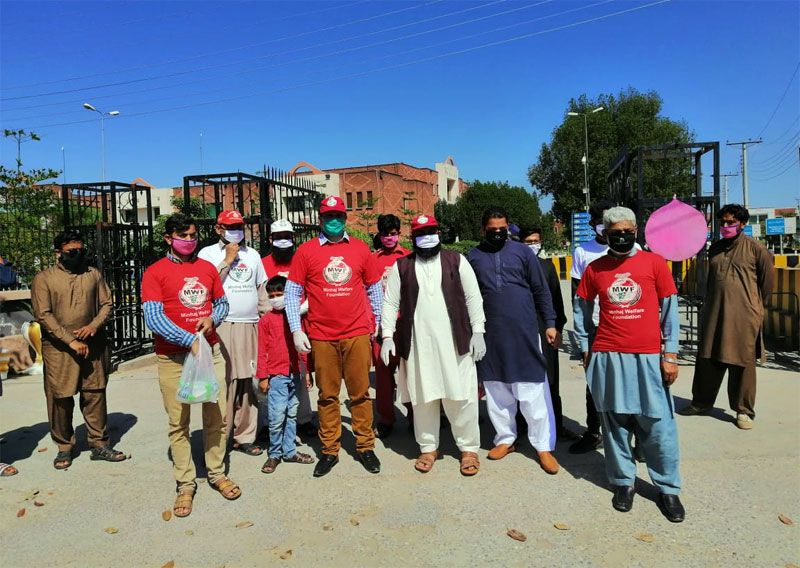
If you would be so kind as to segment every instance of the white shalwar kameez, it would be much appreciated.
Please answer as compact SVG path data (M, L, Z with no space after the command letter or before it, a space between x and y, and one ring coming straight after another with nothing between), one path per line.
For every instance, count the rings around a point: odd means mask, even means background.
M463 452L477 452L480 445L478 418L477 370L471 354L458 355L442 288L442 270L440 256L426 260L416 257L415 270L419 291L414 317L409 356L408 360L400 359L397 388L401 402L411 402L414 412L415 437L423 452L434 452L439 446L440 401L450 422L457 447ZM465 296L472 333L484 333L485 318L482 299L475 274L468 261L462 257L459 264L459 273ZM401 296L401 282L398 268L396 263L389 271L385 292L382 317L382 337L391 339L394 335Z

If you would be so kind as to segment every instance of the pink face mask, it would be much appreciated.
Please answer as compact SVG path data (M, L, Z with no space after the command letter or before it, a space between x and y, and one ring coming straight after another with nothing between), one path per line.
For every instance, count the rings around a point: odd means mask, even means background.
M395 247L399 240L399 235L394 235L390 236L381 236L381 242L384 248L390 249Z
M194 252L196 248L198 243L197 239L189 240L185 240L176 238L172 238L172 247L175 252L182 255L190 255Z
M734 225L735 226L726 226L728 225L720 227L720 233L723 239L728 239L736 237L739 231L738 227Z

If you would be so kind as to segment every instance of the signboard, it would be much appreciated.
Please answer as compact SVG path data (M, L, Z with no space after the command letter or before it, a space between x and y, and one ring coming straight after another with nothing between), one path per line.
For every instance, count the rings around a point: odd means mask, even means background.
M785 230L784 234L793 235L797 232L796 223L797 217L788 217L784 219Z
M746 225L743 230L743 233L748 236L752 237L754 236L753 231L753 226L751 225Z
M782 218L768 218L766 221L766 235L780 235L785 234L785 219L781 217Z
M583 243L592 240L596 235L593 227L589 224L591 215L587 212L575 212L571 214L572 248L575 249Z
M754 225L747 225L744 229L750 228L751 232L747 234L755 238L760 238L761 236L761 228L760 224L756 224Z

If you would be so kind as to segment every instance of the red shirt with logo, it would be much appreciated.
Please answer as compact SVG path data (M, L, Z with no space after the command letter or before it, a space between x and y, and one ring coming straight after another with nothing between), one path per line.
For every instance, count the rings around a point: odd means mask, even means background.
M165 316L179 327L193 334L196 333L196 325L198 321L211 316L213 301L225 295L219 275L215 267L209 262L197 258L191 262L176 263L165 257L152 265L145 271L142 281L142 302L155 301L163 303ZM155 334L155 350L157 354L167 354L186 353L188 349L171 343ZM212 346L218 341L216 332L213 331L205 337Z
M383 248L371 254L371 261L381 276L381 279L384 292L385 290L389 271L399 258L406 256L412 252L398 245L390 252L388 252Z
M299 247L292 260L289 280L303 286L309 303L308 320L308 334L311 339L333 341L372 333L369 303L365 288L381 280L381 274L370 260L370 251L365 243L355 238L343 239L337 243L327 241L322 245L319 238L314 238Z
M593 261L587 266L577 290L579 296L588 301L599 301L600 319L596 337L591 347L592 351L650 354L658 354L661 350L660 299L678 293L665 260L657 254L639 250L633 256L618 258L609 254Z
M262 258L262 263L268 279L280 275L288 278L292 262L292 259L285 263L278 263L272 254L271 254Z
M282 375L289 376L293 373L301 373L300 360L307 366L307 356L303 354L298 354L294 346L293 339L284 310L274 310L267 313L260 318L258 326L258 353L256 375L259 379L268 377L272 375Z

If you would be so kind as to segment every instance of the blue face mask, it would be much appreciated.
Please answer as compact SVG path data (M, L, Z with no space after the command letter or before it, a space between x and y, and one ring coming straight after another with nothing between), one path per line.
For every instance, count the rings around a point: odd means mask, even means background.
M344 233L345 227L345 220L340 218L328 218L323 220L322 229L326 237L333 238L338 238Z

